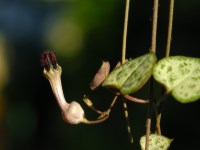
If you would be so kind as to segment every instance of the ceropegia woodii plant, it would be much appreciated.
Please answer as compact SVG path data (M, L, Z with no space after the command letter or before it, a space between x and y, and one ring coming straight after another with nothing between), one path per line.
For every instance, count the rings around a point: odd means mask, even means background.
M157 62L156 51L156 35L158 12L158 0L154 0L153 14L152 43L150 50L147 54L125 61L127 24L128 18L129 0L126 0L126 10L123 40L122 57L121 63L109 74L110 66L109 62L104 62L92 81L90 88L93 90L101 86L109 89L114 93L114 97L109 107L106 111L101 111L95 108L91 100L85 95L83 99L86 104L100 115L95 121L88 121L85 116L85 113L81 106L75 101L68 103L65 99L62 89L61 79L60 78L62 70L58 64L54 53L50 52L45 52L42 56L42 62L44 69L44 75L49 81L56 99L61 110L63 119L68 123L74 124L83 123L93 124L94 123L99 123L107 119L116 100L119 98L124 99L125 117L128 118L126 100L130 100L136 102L148 104L148 108L146 128L146 135L141 137L140 141L141 149L144 150L167 150L169 147L172 140L162 135L161 134L160 124L161 116L161 112L164 101L170 93L174 98L174 99L182 103L187 103L197 101L200 97L200 58L195 58L183 56L169 56L171 36L173 11L174 0L170 0L170 9L168 35L166 57ZM144 100L136 98L128 94L133 94L142 88L150 78L150 91L148 100ZM165 92L160 98L156 99L154 97L154 89L153 85L154 79L165 87ZM151 133L151 120L153 111L156 115L156 129L155 133ZM130 134L131 132L129 123L127 119L128 131ZM131 141L133 144L133 140L131 136ZM152 74L154 78L151 78Z

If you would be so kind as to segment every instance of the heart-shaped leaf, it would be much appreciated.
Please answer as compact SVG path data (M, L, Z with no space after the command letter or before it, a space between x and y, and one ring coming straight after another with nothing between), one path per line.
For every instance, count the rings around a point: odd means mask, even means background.
M149 139L149 150L167 150L169 147L172 141L172 139L170 139L164 136L156 134L150 134ZM145 150L146 138L146 136L142 136L140 139L140 145L142 150Z
M153 70L153 68L156 62L156 57L154 53L149 53L142 56L130 60L118 67L113 70L104 81L102 85L102 86L110 88L114 88L119 90L121 94L130 94L137 91L138 90L144 85L151 75Z
M154 78L160 83L166 87L166 93L170 93L171 92L173 97L178 101L182 103L187 103L195 101L199 99L200 97L200 58L194 58L182 56L171 56L173 57L168 57L160 60L155 66L153 73Z

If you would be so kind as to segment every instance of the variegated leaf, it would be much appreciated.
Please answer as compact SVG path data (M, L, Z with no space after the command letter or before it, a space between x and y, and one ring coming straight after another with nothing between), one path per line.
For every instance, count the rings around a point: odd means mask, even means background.
M113 70L104 81L102 85L102 86L110 88L114 88L119 90L121 94L130 94L135 92L141 88L146 82L150 77L152 73L153 68L156 62L156 57L154 53L149 53L142 56L130 60L118 67Z
M153 72L153 75L155 79L166 87L166 93L170 93L171 92L173 97L178 101L182 103L186 103L195 101L199 99L200 97L200 58L196 58L181 56L171 56L173 57L168 57L160 60L156 65Z
M167 150L169 147L172 141L172 139L170 139L164 136L156 134L150 134L149 139L149 150ZM145 150L146 138L146 136L142 136L140 139L140 145L142 150Z

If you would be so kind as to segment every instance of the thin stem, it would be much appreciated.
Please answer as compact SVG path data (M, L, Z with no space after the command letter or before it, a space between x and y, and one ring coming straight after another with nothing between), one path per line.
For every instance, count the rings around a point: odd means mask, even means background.
M110 114L110 112L114 105L118 97L119 96L115 96L109 107L109 109L107 110Z
M121 59L122 65L125 61L126 55L126 48L127 34L128 22L129 10L130 0L126 0L125 16L124 21L124 27L123 36L122 51L122 61Z
M169 16L168 29L167 41L166 50L166 57L168 57L169 56L171 43L172 31L173 18L174 6L174 0L170 0L169 12Z
M153 18L152 33L152 40L151 47L151 51L155 53L156 51L156 44L157 30L157 25L158 11L158 0L154 0L153 13Z
M100 116L97 118L99 119L105 116L109 116L112 109L118 97L119 96L115 96L111 103L109 107L106 111L102 112Z
M153 78L150 79L150 84L149 99L148 110L147 114L146 127L146 137L145 150L149 150L149 139L151 127L151 119L152 109L154 104L153 99L153 88L154 90L153 83ZM152 31L152 36L151 51L155 53L156 53L156 44L157 28L158 12L158 0L154 0L153 12L153 16Z
M171 93L164 93L164 88L162 89L164 94L158 99L155 105L156 117L156 132L161 135L161 126L160 128L161 116L163 115L161 115L163 104L166 99L170 94Z
M150 102L147 100L145 100L133 97L129 95L124 95L124 99L125 97L126 99L131 101L134 102L142 104L146 104Z
M169 10L169 14L168 29L167 41L166 48L166 53L165 57L168 57L170 54L171 39L172 35L172 28L173 20L174 4L174 0L170 0ZM160 125L161 117L161 113L163 105L163 103L166 98L169 94L165 94L158 100L157 105L158 113L156 115L156 132L159 134L161 134L161 129ZM163 90L164 92L164 89Z
M146 123L146 137L145 150L149 150L149 140L150 130L151 122L151 118L147 118Z
M109 107L106 111L101 111L95 108L92 102L89 98L86 98L88 97L84 95L83 101L84 101L87 106L97 113L101 115L97 118L99 119L104 117L105 116L109 116L110 113L112 108L114 105L118 97L119 96L115 96L112 101Z
M165 93L157 100L156 104L158 108L159 107L166 99L171 93ZM159 110L160 109L158 109L158 110Z
M101 115L102 113L103 115L103 112L97 109L92 105L93 106L90 106L91 109L97 113Z
M95 108L91 100L85 95L84 96L83 100L87 106L97 113L101 115L103 112Z
M125 10L124 25L123 37L122 50L122 57L121 62L122 64L125 63L126 55L126 48L127 36L128 20L129 10L130 0L126 0L126 6ZM130 142L133 143L133 138L131 134L131 130L130 125L128 118L128 114L126 101L123 98L123 103L125 118L126 118L127 128L130 138Z
M161 113L160 113L156 115L156 130L157 134L161 135L161 129L160 125L161 117Z
M132 136L130 124L128 115L128 111L126 101L125 103L126 99L124 97L123 100L123 104L125 119L126 120L128 135L129 133L130 142L133 143L133 136Z
M154 89L153 82L153 78L151 78L150 81L149 97L149 102L147 115L146 126L146 137L145 150L149 150L149 138L151 130L151 121L152 111L154 104L153 97Z
M96 120L91 120L93 121L88 120L85 118L83 118L82 123L89 124L97 124L105 121L109 116L105 116L101 118Z

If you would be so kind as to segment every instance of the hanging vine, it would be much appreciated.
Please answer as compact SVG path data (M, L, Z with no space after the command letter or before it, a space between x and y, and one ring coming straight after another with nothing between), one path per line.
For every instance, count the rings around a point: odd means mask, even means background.
M196 101L200 99L200 58L195 58L183 56L169 56L170 52L174 6L174 0L170 0L169 13L168 29L166 49L166 57L157 61L156 52L156 48L158 13L159 0L154 0L153 9L152 32L150 51L143 55L126 61L126 47L128 23L128 19L130 0L126 0L122 46L122 53L121 62L117 64L115 68L110 73L110 65L108 61L103 61L102 65L94 77L90 85L91 90L94 90L98 87L103 87L108 89L113 93L114 97L110 105L106 111L102 111L94 107L93 102L84 94L83 100L88 107L98 114L97 120L88 120L83 109L79 103L74 101L70 103L67 102L64 96L62 88L61 79L62 68L58 65L56 57L54 53L50 51L47 51L42 54L41 61L42 67L44 67L43 74L48 80L50 84L56 100L62 112L62 117L66 123L75 124L83 123L92 124L100 123L109 118L112 109L117 99L120 98L123 100L124 111L126 119L128 132L130 136L131 143L133 143L133 138L131 132L130 124L128 118L128 110L126 100L147 105L146 135L142 136L140 140L141 150L151 150L155 149L162 150L167 150L173 140L161 135L161 125L160 127L162 107L165 101L169 95L172 95L174 99L181 103L188 103ZM141 89L149 80L149 99L147 100L137 98L130 95ZM154 82L160 83L163 87L163 93L159 98L155 99L154 86ZM152 113L156 114L155 132L151 132L152 118Z

